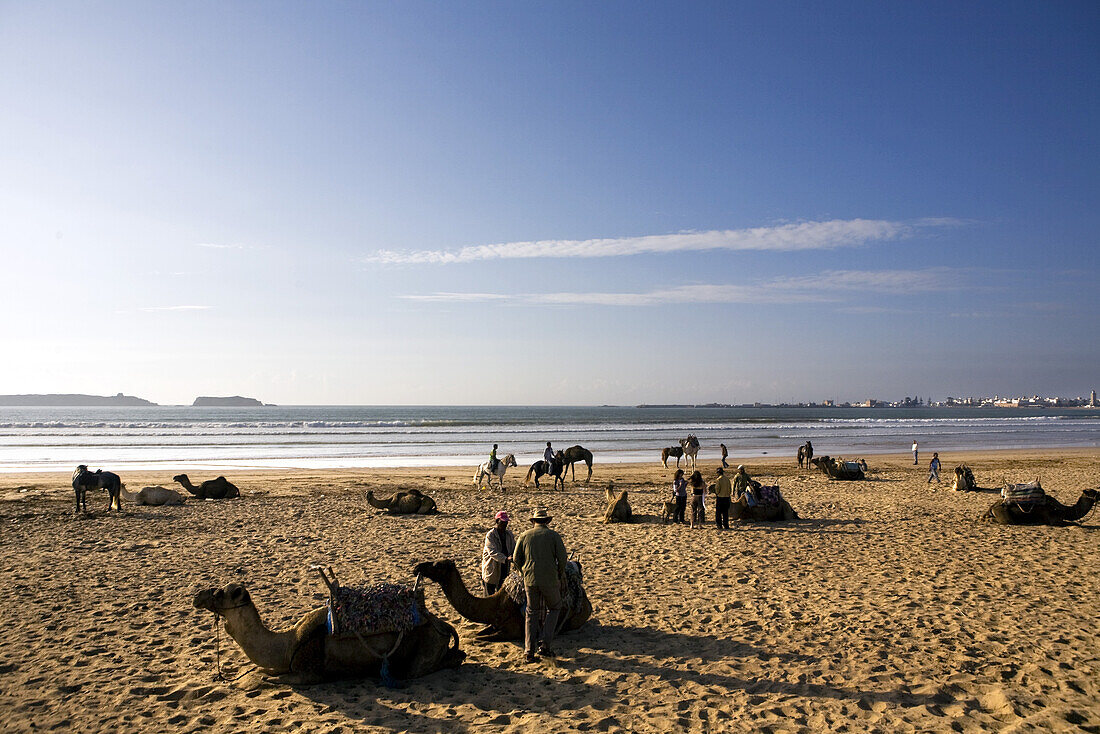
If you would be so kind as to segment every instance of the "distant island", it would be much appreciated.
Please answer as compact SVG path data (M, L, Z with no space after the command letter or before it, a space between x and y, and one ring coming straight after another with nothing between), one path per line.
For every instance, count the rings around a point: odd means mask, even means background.
M41 406L58 407L120 406L156 406L157 404L144 399L119 393L114 396L100 396L80 394L36 394L14 395L0 395L0 406L41 407Z
M257 399L239 396L217 397L202 396L196 398L191 407L261 407L265 405Z

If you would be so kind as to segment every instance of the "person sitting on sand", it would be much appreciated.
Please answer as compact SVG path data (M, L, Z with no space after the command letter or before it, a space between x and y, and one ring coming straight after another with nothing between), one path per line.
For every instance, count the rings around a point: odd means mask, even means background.
M486 596L490 596L496 592L509 574L512 557L516 544L513 533L508 529L509 515L505 510L500 510L495 516L495 525L486 534L483 545L481 571Z
M697 470L693 472L688 481L692 493L691 516L690 528L694 529L697 523L701 526L705 521L705 495L706 487L700 471Z
M739 465L733 480L733 492L738 501L744 495L747 505L751 507L757 505L757 499L751 477L748 475L744 465Z
M681 469L677 469L675 474L672 488L673 498L675 502L675 508L673 516L673 522L681 524L685 523L685 514L687 498L687 482L684 478L684 471Z

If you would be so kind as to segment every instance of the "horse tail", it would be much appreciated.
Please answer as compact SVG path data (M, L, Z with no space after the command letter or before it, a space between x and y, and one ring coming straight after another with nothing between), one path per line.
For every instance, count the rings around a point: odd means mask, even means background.
M524 483L525 488L531 479L534 472L536 468L537 462L536 464L532 464L525 478Z
M661 460L663 465L667 470L667 460L670 454L668 447L662 449L661 454Z

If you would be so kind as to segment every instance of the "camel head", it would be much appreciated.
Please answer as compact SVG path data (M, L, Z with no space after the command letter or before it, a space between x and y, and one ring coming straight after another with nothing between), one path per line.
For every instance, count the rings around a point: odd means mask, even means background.
M193 604L196 608L204 609L223 616L226 610L244 607L252 604L249 592L240 584L232 583L220 589L208 589L201 591L194 597Z
M183 483L189 481L187 474L180 474L173 477L173 481L176 482Z
M415 575L422 575L438 583L440 583L452 573L457 573L457 567L453 560L438 560L418 563L412 570Z

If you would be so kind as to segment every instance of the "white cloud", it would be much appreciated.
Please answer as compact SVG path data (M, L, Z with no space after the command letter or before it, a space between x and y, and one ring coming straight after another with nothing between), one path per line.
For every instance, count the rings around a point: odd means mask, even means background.
M785 304L837 302L856 292L888 293L901 295L957 289L965 285L961 273L945 268L931 268L917 271L830 271L810 276L780 278L749 285L713 284L696 284L639 293L592 292L588 293L565 292L537 294L449 293L443 292L425 295L405 295L403 299L436 302L509 302L532 305L656 306L670 304L705 303L740 303Z
M381 250L365 258L366 262L388 264L447 264L503 259L553 258L583 258L625 256L641 254L715 250L751 250L784 251L822 250L861 246L871 242L893 240L909 235L918 227L943 226L948 225L948 220L922 220L917 224L879 220L854 219L796 223L736 230L719 230L633 237L580 240L553 240L514 242L464 247L458 250L435 250L413 251Z
M178 305L174 306L141 307L137 310L147 312L170 311L191 311L208 310L212 307L203 305Z

